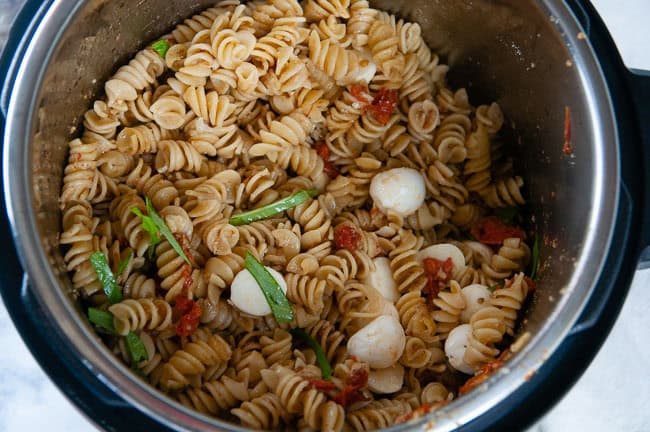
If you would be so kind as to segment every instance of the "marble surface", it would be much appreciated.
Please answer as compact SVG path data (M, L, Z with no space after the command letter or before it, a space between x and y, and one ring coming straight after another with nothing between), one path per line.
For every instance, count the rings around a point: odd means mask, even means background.
M528 432L539 432L571 430L644 432L650 430L650 353L646 336L650 325L650 269L638 271L620 317L602 349L578 383L559 404ZM0 302L0 338L3 342L3 348L0 352L0 432L19 432L39 430L77 432L93 430L93 426L71 405L46 377L23 344L7 314L5 307ZM650 0L593 0L609 27L628 67L650 70L650 32L646 23L650 14ZM11 19L21 0L0 0L0 29ZM0 30L0 40L5 34Z

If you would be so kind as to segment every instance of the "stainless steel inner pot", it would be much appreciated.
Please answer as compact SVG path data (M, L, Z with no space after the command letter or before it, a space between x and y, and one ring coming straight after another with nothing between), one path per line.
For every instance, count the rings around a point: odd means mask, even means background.
M495 100L502 106L512 129L510 140L519 172L524 176L534 221L545 240L542 251L545 267L534 299L519 332L530 331L533 340L483 387L415 423L394 428L416 427L448 431L485 413L526 382L526 378L543 364L569 331L597 282L609 243L618 201L619 147L610 98L599 65L574 16L561 0L434 0L400 2L376 1L373 5L420 23L426 40L452 67L448 80L455 86L467 86L472 104ZM185 18L213 3L209 0L180 1L158 0L53 0L41 7L41 20L22 57L14 64L17 70L6 123L4 162L5 193L10 220L24 268L28 271L30 288L68 339L70 347L94 374L138 408L173 428L193 430L243 430L232 425L188 410L138 379L104 347L87 322L78 304L73 301L58 242L60 215L58 202L68 141L79 132L82 115L103 88L103 82L135 52ZM566 157L562 152L565 105L571 108L575 157Z

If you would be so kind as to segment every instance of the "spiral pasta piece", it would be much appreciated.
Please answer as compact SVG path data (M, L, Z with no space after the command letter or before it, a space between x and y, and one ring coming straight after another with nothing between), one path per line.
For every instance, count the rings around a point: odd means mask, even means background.
M470 320L471 331L468 338L467 347L463 359L467 364L477 369L494 360L499 355L499 349L494 346L501 341L506 330L505 320L504 322L505 315L501 310L492 306L482 308L473 314Z
M109 311L113 314L115 327L117 334L124 336L130 331L143 330L162 331L171 326L172 320L172 313L171 306L165 301L156 299L152 300L148 299L126 299L109 307Z
M190 143L183 141L164 140L159 143L159 150L155 159L156 170L161 173L180 171L198 172L203 162L203 158Z
M188 343L184 348L175 352L161 368L160 385L164 388L170 390L179 390L189 385L189 376L203 373L207 367L216 365L230 359L232 351L228 343L218 335L213 335L206 341L197 341Z
M521 205L526 204L520 190L524 183L522 178L518 176L500 180L488 186L481 191L482 198L489 207L496 208Z
M465 301L461 293L461 288L457 281L451 280L449 291L443 291L439 292L437 298L433 299L433 304L440 310L436 310L431 314L436 324L437 333L441 341L445 339L451 330L457 326L460 322L460 315L465 307Z
M249 399L248 382L246 371L233 378L225 374L219 378L211 381L205 382L201 389L190 388L177 396L180 403L201 413L214 415L220 412L228 410L240 403Z
M497 307L503 312L506 331L509 335L514 335L514 329L518 314L528 293L528 285L524 278L524 273L518 273L511 281L507 282L505 286L501 288L497 288L493 293L489 301L490 305Z
M374 62L390 81L397 81L400 77L404 69L405 61L403 54L399 50L399 39L394 29L390 25L377 19L370 27L368 37L368 47L372 54Z
M306 0L304 8L304 15L311 23L325 19L329 16L332 16L336 18L349 18L349 12L350 0Z
M412 411L411 407L407 402L399 400L380 399L372 402L360 409L348 413L346 417L348 424L350 424L354 430L360 432L370 430L387 428L393 425L396 417L406 414Z
M119 106L126 101L134 101L137 97L137 92L142 90L147 86L154 83L156 78L162 74L166 67L160 56L150 48L148 48L139 52L129 64L121 67L111 79L106 82L105 89L109 106Z
M490 262L482 262L481 269L487 277L494 279L504 279L510 276L513 272L523 270L529 259L530 255L530 249L520 238L510 238L505 239L497 254L492 255Z
M238 408L232 409L231 413L241 420L242 425L253 429L262 430L275 429L279 427L281 419L286 419L287 415L278 398L274 393L267 393L261 396L245 402Z

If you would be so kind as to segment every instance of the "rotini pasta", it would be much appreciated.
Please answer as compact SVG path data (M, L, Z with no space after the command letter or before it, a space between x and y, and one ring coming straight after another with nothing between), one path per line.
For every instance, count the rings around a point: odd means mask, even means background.
M258 430L368 430L388 427L424 406L438 408L454 398L463 377L495 360L511 336L516 336L519 318L534 285L524 274L533 254L526 242L527 233L498 219L502 208L525 205L524 182L510 156L503 111L495 102L474 107L465 88L450 88L445 78L448 68L426 44L420 25L372 8L367 0L226 0L184 21L162 38L170 45L163 58L149 45L104 83L105 97L95 101L83 116L83 132L71 141L61 192L62 225L59 241L75 295L85 304L112 313L115 334L99 333L112 352L126 364L132 361L125 335L140 337L148 358L133 364L148 382L189 409ZM276 319L267 302L251 270L249 255L258 260L286 293L293 318ZM104 253L124 299L111 305L89 257ZM316 349L304 340L305 334L319 345L333 370L331 378L323 380ZM162 232L152 214L147 197L168 231Z

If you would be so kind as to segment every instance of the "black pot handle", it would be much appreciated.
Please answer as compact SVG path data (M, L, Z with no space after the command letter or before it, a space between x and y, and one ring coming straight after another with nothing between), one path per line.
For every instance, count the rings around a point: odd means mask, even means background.
M638 125L640 129L642 165L644 178L643 183L643 216L641 227L641 252L639 266L640 269L650 268L650 71L646 71L630 70L628 74L628 82L634 102Z
M19 61L23 54L24 50L41 18L47 10L52 0L27 0L14 20L0 59L0 81L2 85L0 96L0 109L2 113L2 124L4 125L7 109Z

